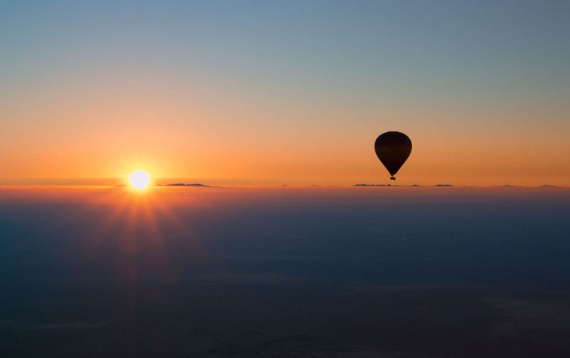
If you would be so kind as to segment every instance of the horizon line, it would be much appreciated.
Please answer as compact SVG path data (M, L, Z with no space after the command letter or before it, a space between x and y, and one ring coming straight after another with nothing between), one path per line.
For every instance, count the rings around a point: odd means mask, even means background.
M344 188L353 187L365 188L392 187L403 187L472 188L566 188L570 187L569 185L544 184L538 185L501 184L491 185L466 185L447 183L423 184L373 183L331 184L299 183L289 184L285 181L278 183L280 181L273 179L265 179L257 180L245 178L194 178L165 177L154 179L152 186L168 186L172 184L200 184L211 187L231 187L235 186L256 187L340 187ZM125 178L117 177L78 177L72 178L50 177L25 177L21 178L0 178L0 186L15 187L53 187L71 186L74 187L88 186L97 187L118 187L127 185Z

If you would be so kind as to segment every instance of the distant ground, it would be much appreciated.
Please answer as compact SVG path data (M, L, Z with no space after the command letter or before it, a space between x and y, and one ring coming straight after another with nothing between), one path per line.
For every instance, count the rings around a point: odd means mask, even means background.
M304 189L285 188L263 189L188 188L183 191L165 187L138 194L123 188L99 189L9 189L0 191L0 357L563 357L570 356L570 242L570 190L559 188L392 188Z

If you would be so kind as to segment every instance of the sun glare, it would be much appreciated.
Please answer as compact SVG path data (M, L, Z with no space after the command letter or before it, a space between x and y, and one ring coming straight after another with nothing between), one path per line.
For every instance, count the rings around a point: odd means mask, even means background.
M128 178L130 183L133 188L140 190L147 188L150 183L150 178L151 180L149 173L143 170L137 170L129 174Z

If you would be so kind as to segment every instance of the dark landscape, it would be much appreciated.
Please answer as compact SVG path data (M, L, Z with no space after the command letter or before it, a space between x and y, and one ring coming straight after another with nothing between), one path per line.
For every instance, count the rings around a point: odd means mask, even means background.
M272 189L177 187L137 193L124 188L9 188L0 190L0 356L5 357L458 357L564 357L570 355L570 242L570 191L560 188L279 188Z

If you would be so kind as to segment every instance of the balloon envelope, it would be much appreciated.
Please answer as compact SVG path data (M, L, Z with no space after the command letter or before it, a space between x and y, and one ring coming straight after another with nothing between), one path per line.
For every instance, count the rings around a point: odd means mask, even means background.
M405 162L411 153L412 145L410 138L401 132L393 131L382 133L375 141L375 152L382 163L391 175L391 179L395 180L394 176Z

